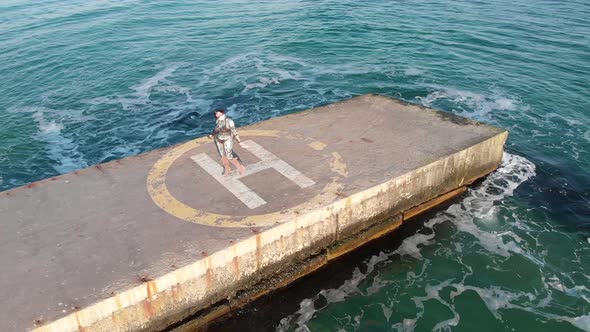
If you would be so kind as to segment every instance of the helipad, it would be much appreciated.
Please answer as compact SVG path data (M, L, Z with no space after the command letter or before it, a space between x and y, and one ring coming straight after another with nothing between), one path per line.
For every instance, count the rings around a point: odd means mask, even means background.
M4 290L0 311L0 331L130 331L162 329L190 317L198 324L214 318L275 287L279 287L372 239L398 227L404 220L461 192L465 186L496 168L501 160L507 132L481 123L376 95L365 95L304 112L277 118L238 129L244 145L235 149L247 166L247 173L221 177L221 167L212 142L205 138L101 165L0 193L0 288Z

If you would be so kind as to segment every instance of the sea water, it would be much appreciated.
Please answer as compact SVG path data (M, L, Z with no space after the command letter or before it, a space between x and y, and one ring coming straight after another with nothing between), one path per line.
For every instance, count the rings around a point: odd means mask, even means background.
M292 331L590 331L590 2L583 0L562 1L544 0L446 0L352 1L348 0L222 1L56 0L36 1L0 1L0 190L181 142L206 134L213 125L212 109L224 106L240 126L366 93L378 93L447 111L508 129L511 133L501 167L450 205L429 217L397 244L374 248L374 253L346 263L335 280L328 280L306 296L285 296L277 310L262 323L243 324L242 329ZM247 308L245 314L262 310Z

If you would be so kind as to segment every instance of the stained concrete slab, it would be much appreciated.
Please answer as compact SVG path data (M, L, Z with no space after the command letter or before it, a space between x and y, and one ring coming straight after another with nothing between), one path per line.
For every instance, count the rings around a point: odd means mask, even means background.
M499 166L507 132L478 122L377 95L364 95L341 102L243 127L238 129L244 145L235 149L250 171L245 177L234 172L229 178L218 177L197 161L198 157L218 161L213 142L205 138L104 164L0 193L0 286L4 291L4 299L0 305L0 330L89 331L140 330L163 326L200 308L232 296L258 274L273 273L272 266L303 259L355 232L385 213L401 213L464 186Z

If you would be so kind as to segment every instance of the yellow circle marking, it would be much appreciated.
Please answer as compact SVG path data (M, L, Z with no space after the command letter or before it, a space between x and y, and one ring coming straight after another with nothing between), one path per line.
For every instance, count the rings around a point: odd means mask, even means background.
M287 221L309 209L334 201L340 192L342 185L338 182L341 178L347 175L346 166L342 158L337 152L333 152L329 167L335 175L331 180L322 190L320 194L305 202L292 208L272 213L249 216L236 216L211 213L188 206L177 199L169 192L166 183L166 174L174 162L185 153L198 147L209 140L206 136L183 144L170 150L156 162L150 171L147 178L147 190L154 203L168 213L178 218L199 224L220 227L242 227L267 226ZM243 138L247 136L270 137L281 137L291 139L297 138L278 131L270 130L244 130L240 133ZM318 147L327 145L312 139L312 146Z

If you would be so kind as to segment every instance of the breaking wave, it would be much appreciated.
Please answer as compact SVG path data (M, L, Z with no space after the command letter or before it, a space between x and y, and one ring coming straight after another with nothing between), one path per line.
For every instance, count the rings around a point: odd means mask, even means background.
M469 190L461 202L455 203L426 222L419 232L405 239L398 248L390 252L383 252L368 259L361 268L355 268L350 279L346 280L339 288L321 290L315 297L303 300L298 311L282 319L275 331L311 331L309 324L328 307L353 297L368 297L384 288L389 290L411 288L417 285L425 285L423 289L415 289L418 295L403 299L409 292L397 292L389 298L389 303L378 303L384 317L395 331L413 331L424 316L426 302L434 300L448 308L452 317L437 322L431 330L435 331L446 331L460 323L462 311L456 306L456 299L468 291L477 294L488 310L499 322L503 322L503 312L507 309L523 310L536 315L538 319L566 322L590 332L590 317L580 310L579 315L556 314L556 310L551 305L555 293L589 302L590 291L583 285L563 286L560 279L567 278L568 273L554 271L549 267L539 250L533 250L524 236L544 233L533 225L529 225L522 217L509 218L511 222L506 222L506 213L511 210L510 205L504 203L522 183L535 176L535 165L525 158L517 155L505 153L501 167L490 175L478 186ZM525 259L546 275L553 275L551 281L541 277L542 291L512 290L508 285L483 284L477 280L477 269L481 269L466 262L472 255L481 255L492 258L489 268L501 270L508 268L505 263L510 259ZM433 255L452 260L461 268L456 272L460 276L441 281L434 279L436 272L429 272L436 269ZM334 319L337 326L344 330L357 330L367 308L360 308L360 313ZM406 273L405 279L402 275L388 277L379 270L394 262L398 264L413 262L415 269ZM413 302L416 308L414 317L404 317L395 306L404 300ZM463 241L449 239L449 228L456 232L455 237L460 237Z

